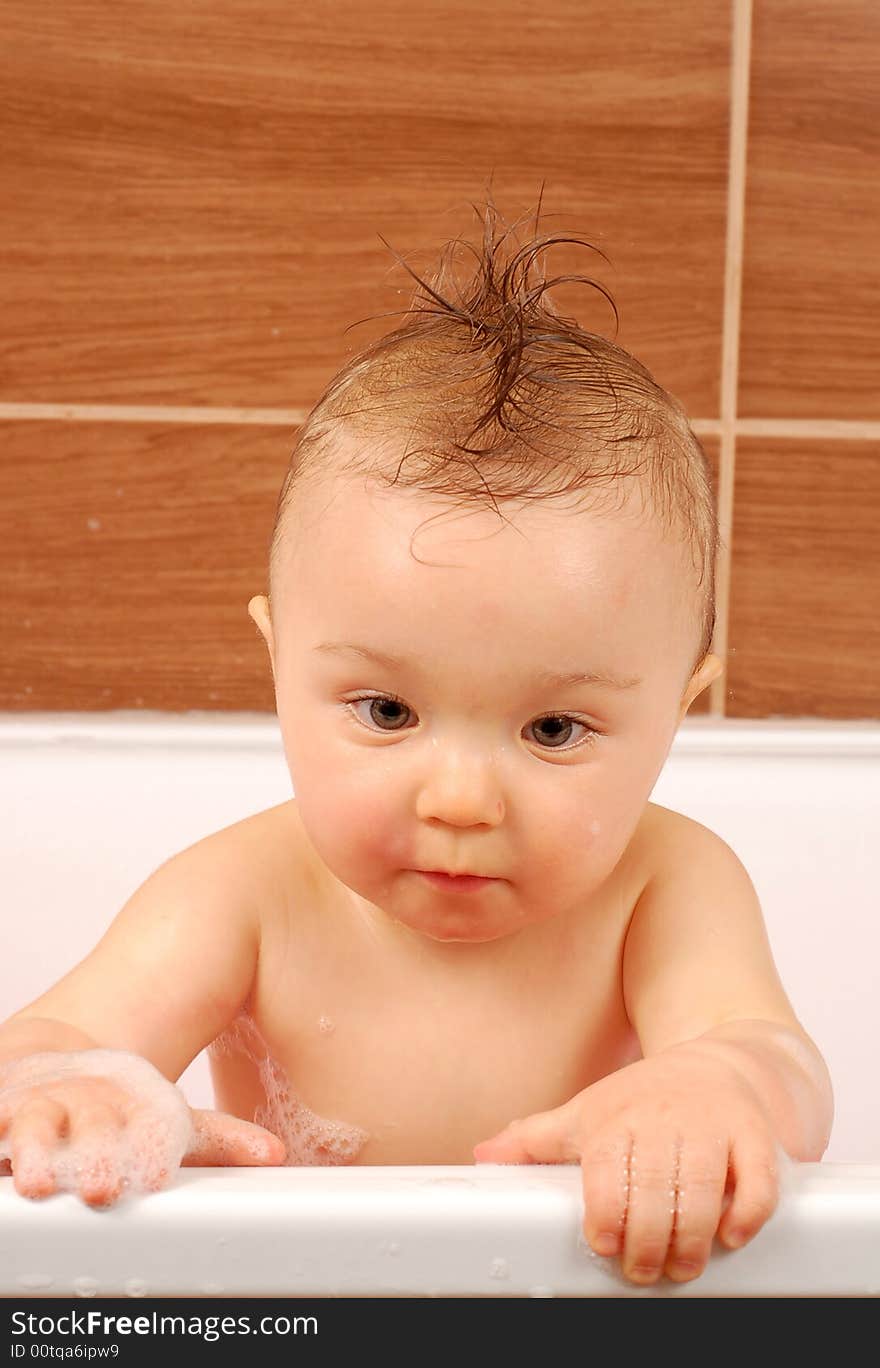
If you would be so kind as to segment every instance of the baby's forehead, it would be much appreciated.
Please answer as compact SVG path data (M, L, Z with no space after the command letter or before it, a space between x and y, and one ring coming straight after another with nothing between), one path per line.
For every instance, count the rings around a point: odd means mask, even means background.
M419 489L390 488L360 479L327 477L301 497L284 532L290 545L278 559L274 589L279 599L294 591L301 611L304 598L329 602L347 596L354 602L366 593L383 602L399 605L402 594L417 595L441 613L467 598L499 606L512 595L520 595L522 621L563 604L574 616L590 596L603 596L612 612L630 613L639 597L666 611L672 598L687 601L682 548L668 535L656 513L639 491L619 485L591 492L591 497L563 496L499 501L497 506Z
M538 491L506 498L494 498L488 493L465 495L415 487L388 486L385 482L329 472L297 491L288 508L282 538L289 557L321 554L344 541L351 551L373 549L401 542L420 548L448 543L472 543L502 537L512 550L517 541L563 550L563 543L600 541L607 556L633 555L634 551L648 552L681 540L669 530L641 482L617 480L599 487L571 492Z

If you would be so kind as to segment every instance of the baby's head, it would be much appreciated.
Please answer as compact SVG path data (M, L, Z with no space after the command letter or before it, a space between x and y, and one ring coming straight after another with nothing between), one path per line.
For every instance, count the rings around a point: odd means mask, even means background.
M610 875L631 841L683 714L722 668L711 653L718 526L705 457L681 407L625 350L556 313L534 271L541 249L564 239L542 236L512 250L489 204L473 279L456 280L453 242L430 283L422 282L403 324L355 357L333 380L300 430L279 504L270 552L270 596L252 599L250 610L269 646L281 729L301 819L317 853L366 914L396 936L419 933L439 942L485 943L518 933L537 938L553 918L575 916ZM423 870L494 876L476 889L439 888Z

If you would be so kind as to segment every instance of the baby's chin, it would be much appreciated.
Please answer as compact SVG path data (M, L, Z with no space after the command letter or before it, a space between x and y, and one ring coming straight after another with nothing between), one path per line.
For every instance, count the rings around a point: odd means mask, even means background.
M453 908L441 895L413 897L412 885L403 890L393 883L380 891L371 890L372 896L347 885L361 914L376 926L383 925L396 936L402 936L407 940L429 942L438 945L476 945L513 940L529 927L535 919L523 918L521 910L503 898L499 904L490 892L474 894L472 904L464 908Z
M523 928L490 930L478 927L469 928L466 933L462 933L460 929L455 932L446 933L409 926L408 929L413 930L427 939L439 944L484 944L504 939L516 934Z
M386 914L395 925L422 939L438 944L478 945L511 940L521 934L526 929L522 919L508 914L478 910L463 914L455 914L434 909L429 911L408 909L405 913L394 911Z

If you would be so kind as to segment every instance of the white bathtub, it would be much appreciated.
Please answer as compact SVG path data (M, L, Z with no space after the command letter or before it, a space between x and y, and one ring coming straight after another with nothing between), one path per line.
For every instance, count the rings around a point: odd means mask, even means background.
M860 1295L880 1293L880 1090L875 1056L880 1023L876 966L880 961L877 832L880 809L880 724L688 721L680 730L652 799L696 818L724 837L748 867L762 901L777 965L800 1019L825 1054L835 1083L836 1118L824 1163L797 1166L775 1216L752 1244L734 1254L717 1250L702 1278L691 1284L625 1289L578 1242L580 1193L576 1167L221 1170L184 1169L167 1192L105 1212L93 1212L68 1195L35 1205L15 1195L10 1178L0 1179L0 1295L116 1294L437 1295ZM35 997L86 953L136 886L166 857L211 831L291 796L275 718L115 714L0 717L0 859L4 873L4 932L0 974L0 1020ZM182 1076L181 1085L194 1106L212 1105L208 1069L202 1056Z

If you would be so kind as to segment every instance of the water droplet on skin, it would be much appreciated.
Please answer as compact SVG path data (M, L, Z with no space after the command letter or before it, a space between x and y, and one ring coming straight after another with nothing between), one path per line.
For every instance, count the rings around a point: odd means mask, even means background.
M95 1296L98 1289L98 1281L92 1277L85 1276L74 1279L73 1284L74 1291L78 1296L87 1297L91 1297Z
M101 529L101 523L99 519L91 516L87 521L87 525L90 531L96 531Z
M510 1275L510 1266L507 1260L501 1257L494 1257L491 1262L489 1272L491 1277L498 1279L508 1278Z
M325 1034L332 1033L335 1029L335 1024L328 1016L322 1016L319 1018L318 1025L319 1031Z

